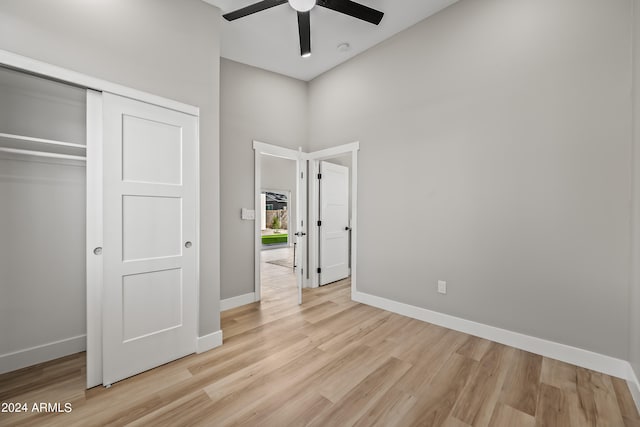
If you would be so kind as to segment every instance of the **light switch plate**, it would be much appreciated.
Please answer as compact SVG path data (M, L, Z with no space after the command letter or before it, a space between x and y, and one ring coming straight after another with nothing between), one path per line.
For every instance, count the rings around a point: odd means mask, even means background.
M242 208L241 211L241 219L244 220L255 220L255 210L250 209L246 208Z

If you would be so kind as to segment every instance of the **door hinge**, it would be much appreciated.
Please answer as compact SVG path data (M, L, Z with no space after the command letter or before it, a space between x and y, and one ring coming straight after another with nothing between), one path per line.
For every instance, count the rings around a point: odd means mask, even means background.
M322 222L323 221L318 220L320 221L317 221L317 226L320 227Z
M322 179L322 175L320 172L317 176L317 177L319 180Z
M320 274L321 272L321 268L317 268L317 273Z

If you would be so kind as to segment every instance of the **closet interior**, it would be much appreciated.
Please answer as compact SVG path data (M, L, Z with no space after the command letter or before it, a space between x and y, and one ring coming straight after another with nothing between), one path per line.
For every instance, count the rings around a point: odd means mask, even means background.
M86 90L10 69L0 67L0 374L36 363L84 350L86 343Z

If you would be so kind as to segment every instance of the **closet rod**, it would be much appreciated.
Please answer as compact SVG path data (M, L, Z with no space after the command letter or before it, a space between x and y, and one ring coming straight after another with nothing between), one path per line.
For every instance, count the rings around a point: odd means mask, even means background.
M0 147L0 152L3 152L15 154L53 158L75 160L82 161L86 161L86 157L54 153L37 151L8 148L4 147Z
M72 147L77 148L86 149L86 146L81 144L59 141L40 138L31 137L19 135L3 133L0 133L0 138L3 138L28 142L41 143L55 145L59 146Z

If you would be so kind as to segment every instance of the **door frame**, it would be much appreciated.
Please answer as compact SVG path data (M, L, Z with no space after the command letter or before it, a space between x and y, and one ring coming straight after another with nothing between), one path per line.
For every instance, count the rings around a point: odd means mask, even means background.
M317 162L345 155L351 153L351 188L351 216L350 220L351 232L350 248L351 254L351 298L353 299L357 291L357 174L359 141L345 144L309 153L302 152L301 147L298 151L253 140L254 154L254 208L256 212L254 240L254 301L261 301L260 288L261 283L260 266L261 235L259 214L261 183L261 174L260 155L267 155L296 160L300 158L308 160L308 177L313 177L318 173ZM318 287L318 274L316 273L318 265L318 246L319 238L317 227L307 227L307 243L308 265L307 260L303 260L303 267L308 273L304 278L304 287ZM313 184L307 179L308 189L306 193L307 201L307 219L309 225L317 223L318 191L317 180L313 179Z
M261 156L268 156L277 157L295 161L303 160L307 160L307 154L303 152L301 147L297 150L287 148L254 140L253 142L254 156L254 257L254 301L261 301L261 246L262 242L261 237L261 223L260 219L261 211L261 194L262 190L261 167ZM298 228L297 222L300 218L300 212L296 211L295 225L292 231ZM306 270L306 260L303 258L301 268ZM302 199L298 201L298 195L295 196L298 204L303 203ZM295 180L299 179L296 175Z
M351 292L352 300L357 291L357 217L357 174L359 141L350 143L313 152L308 154L309 162L309 177L317 177L320 161L327 160L347 154L351 154L350 180L351 212L350 225L351 229L350 250L351 276ZM319 232L317 226L309 227L309 275L308 286L314 288L319 287L319 276L317 272L319 265ZM309 186L308 202L309 210L309 224L317 224L318 218L319 187L318 180L314 178L313 184Z
M322 215L322 201L323 195L321 188L325 177L324 175L322 180L314 178L314 188L317 192L314 195L313 200L317 203L317 207L313 213L313 218L310 223L315 225L313 226L317 232L317 244L314 246L317 250L317 257L315 257L317 264L321 271L323 270L322 261L322 242L323 232L327 232L326 227L317 225L318 222L323 222L327 219ZM347 184L349 200L347 202L347 226L351 227L352 223L351 218L351 200L350 202L351 187L350 183L351 179L351 168L343 165L335 164L330 161L320 160L313 160L312 162L318 174L326 175L326 171L321 167L321 163L325 162L329 165L336 166L347 169ZM350 248L351 237L350 232L347 237L347 269L348 269L346 278L351 276L351 246ZM317 283L316 287L321 286L323 273L317 273L317 269L313 276ZM335 281L330 281L322 285L323 286Z
M1 49L0 50L0 66L70 84L87 90L87 189L100 189L101 196L102 178L96 174L102 171L102 105L101 92L108 92L198 117L199 123L200 108L118 84ZM87 239L92 236L96 239L88 242L85 251L87 258L87 317L86 321L87 331L86 339L87 359L87 389L102 383L102 258L93 254L93 248L102 246L102 229L96 229L102 226L102 209L87 207ZM199 126L198 124L196 149L197 163L196 201L196 234L197 238L196 251L196 305L198 324L194 338L197 343L199 332L200 269L200 213ZM87 203L94 202L98 196L94 194L87 197ZM91 258L100 258L97 262ZM89 174L95 174L90 179ZM101 280L96 280L99 274Z
M86 215L86 270L87 284L86 329L87 333L86 342L87 349L86 364L86 387L90 388L103 383L103 294L103 257L90 253L96 248L103 247L103 130L102 122L103 112L102 92L87 90L87 111L86 124L87 128L86 153L86 194L87 198Z

